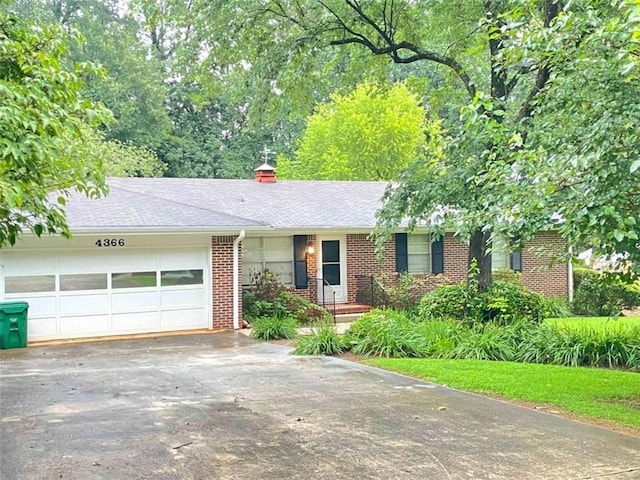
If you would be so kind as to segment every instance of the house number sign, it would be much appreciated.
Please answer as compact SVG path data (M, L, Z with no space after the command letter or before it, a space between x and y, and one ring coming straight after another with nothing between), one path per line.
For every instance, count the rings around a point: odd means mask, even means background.
M105 238L103 239L99 239L95 242L95 246L100 247L121 247L125 246L125 242L124 238Z

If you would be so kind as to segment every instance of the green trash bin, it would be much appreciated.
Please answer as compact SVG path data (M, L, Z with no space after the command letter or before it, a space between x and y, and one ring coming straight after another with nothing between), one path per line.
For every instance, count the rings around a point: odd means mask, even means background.
M0 302L0 349L4 349L23 348L27 346L27 315L29 306L27 302L21 301L14 301L10 302Z

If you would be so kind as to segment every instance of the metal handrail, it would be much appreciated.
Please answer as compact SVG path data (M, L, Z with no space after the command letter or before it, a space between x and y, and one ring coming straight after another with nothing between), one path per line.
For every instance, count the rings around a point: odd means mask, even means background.
M334 326L336 323L336 293L332 286L326 279L319 277L315 279L322 282L322 307L326 309L325 286L327 286L332 289L333 297L333 301L331 313L333 318Z

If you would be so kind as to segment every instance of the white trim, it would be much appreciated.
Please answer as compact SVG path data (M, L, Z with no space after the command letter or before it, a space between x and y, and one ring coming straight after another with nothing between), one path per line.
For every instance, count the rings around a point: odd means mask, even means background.
M326 241L339 240L340 255L340 268L341 290L344 298L335 301L338 303L348 303L347 264L347 246L346 235L317 235L316 240L317 270L316 279L318 280L317 295L318 302L322 298L321 295L325 287L323 282L322 267L322 242ZM329 301L331 299L325 299L325 301Z
M569 260L567 266L567 275L568 297L568 301L573 303L574 292L573 269L572 259L573 255L573 250L571 246L569 246Z
M239 245L245 237L245 230L241 230L238 236L233 243L233 326L234 330L238 330L240 328L239 319L239 267L240 269L239 261Z

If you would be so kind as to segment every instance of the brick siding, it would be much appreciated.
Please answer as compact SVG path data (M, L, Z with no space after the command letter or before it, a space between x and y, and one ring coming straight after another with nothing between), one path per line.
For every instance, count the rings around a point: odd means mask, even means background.
M346 239L347 286L348 288L348 303L356 303L357 285L357 276L370 276L375 273L386 273L391 274L395 272L395 241L391 240L384 246L384 256L381 260L376 257L374 242L369 239L368 235L364 234L347 234Z
M213 328L220 329L233 329L233 242L236 237L232 236L218 236L212 238L212 291L213 304L212 308L213 324ZM242 326L242 306L240 301L239 306L240 323ZM241 272L240 270L239 282L241 282Z
M568 297L568 267L566 257L566 245L562 238L555 232L540 232L530 241L526 243L522 253L522 284L532 290L543 294L548 297Z
M567 262L560 257L565 251L565 245L560 236L553 232L541 232L531 241L526 243L522 252L522 282L526 287L550 297L568 297L568 275ZM377 259L374 242L365 234L346 234L346 265L347 271L348 303L356 303L358 278L380 273L391 286L398 283L400 278L396 271L395 256L395 242L392 238L385 246L383 259ZM212 237L212 253L213 323L214 328L233 328L233 246L234 236ZM468 245L452 234L446 234L444 238L444 275L421 275L421 290L428 291L442 284L464 282L467 276ZM317 237L311 234L308 238L308 245L315 247L315 253L307 255L308 289L291 289L296 293L316 303L317 297L317 258L318 252ZM240 301L240 319L242 319L242 307Z

